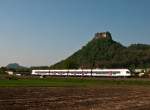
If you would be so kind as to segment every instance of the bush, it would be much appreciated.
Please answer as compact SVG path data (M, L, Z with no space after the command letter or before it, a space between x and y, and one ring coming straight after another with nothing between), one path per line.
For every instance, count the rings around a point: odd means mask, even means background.
M9 75L5 77L7 78L5 79L12 80L17 80L20 79L16 76L12 75L11 76Z

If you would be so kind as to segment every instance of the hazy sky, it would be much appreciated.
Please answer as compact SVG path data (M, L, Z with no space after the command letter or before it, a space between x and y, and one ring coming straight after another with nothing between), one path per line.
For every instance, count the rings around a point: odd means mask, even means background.
M0 62L0 66L4 66L10 63L16 62L26 66L39 65L49 65L61 60L69 56L84 45L91 40L96 32L109 31L112 33L113 39L125 45L129 45L132 43L143 43L150 44L150 0L0 0Z

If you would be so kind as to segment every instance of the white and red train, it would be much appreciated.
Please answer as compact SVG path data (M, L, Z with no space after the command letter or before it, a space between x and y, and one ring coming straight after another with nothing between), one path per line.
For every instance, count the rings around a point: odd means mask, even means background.
M102 77L127 77L131 76L131 74L129 70L127 69L66 69L64 70L32 70L32 74L31 72L32 75L47 76L87 76Z

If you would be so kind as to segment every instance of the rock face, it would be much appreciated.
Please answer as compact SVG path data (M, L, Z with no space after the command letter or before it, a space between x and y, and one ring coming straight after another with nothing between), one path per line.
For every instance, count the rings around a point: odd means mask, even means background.
M102 32L100 33L96 33L94 39L108 39L112 40L111 33L109 32Z

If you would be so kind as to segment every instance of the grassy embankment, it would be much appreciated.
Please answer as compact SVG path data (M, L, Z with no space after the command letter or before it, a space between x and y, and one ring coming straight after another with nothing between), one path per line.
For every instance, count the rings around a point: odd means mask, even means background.
M77 87L82 87L99 86L108 86L106 85L113 86L150 86L150 80L148 79L123 79L125 78L120 79L102 78L63 78L57 77L59 78L47 78L41 79L37 78L25 79L16 79L18 80L12 79L10 80L6 79L0 80L0 87L68 87L72 86Z

